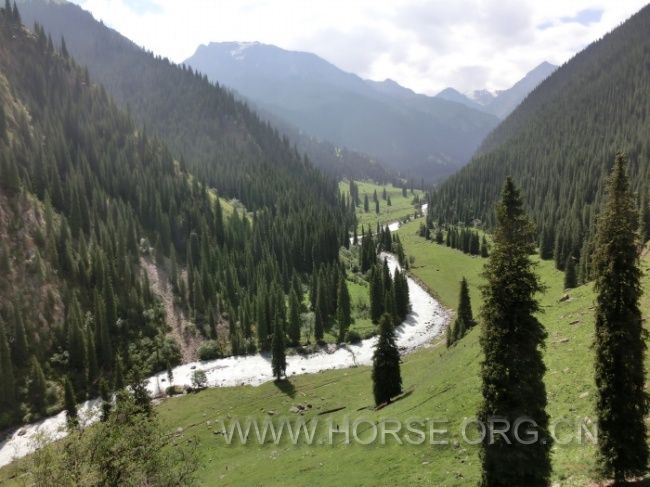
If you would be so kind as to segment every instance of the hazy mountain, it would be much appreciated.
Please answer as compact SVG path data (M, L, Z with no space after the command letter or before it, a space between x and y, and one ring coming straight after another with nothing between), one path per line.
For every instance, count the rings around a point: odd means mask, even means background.
M217 146L221 145L227 134L245 130L245 125L240 125L233 130L212 131L218 126L213 122L219 120L224 128L231 123L223 112L209 114L199 93L189 90L181 94L178 100L168 97L157 97L161 93L171 93L170 88L162 87L169 78L165 73L171 73L184 79L190 79L191 73L169 63L166 59L157 59L115 31L94 19L91 14L76 5L60 0L19 0L20 11L26 25L31 26L36 22L41 23L57 43L64 36L71 54L82 64L88 66L91 75L105 86L108 91L119 103L132 109L132 115L158 133L174 138L178 143L169 144L187 157L210 146L209 152L214 153ZM363 154L342 150L334 145L306 135L290 126L279 127L300 150L305 152L313 162L336 176L371 177L380 180L388 180L391 176L376 160ZM235 137L238 143L255 142L255 136ZM191 116L197 125L185 123L177 125L177 120ZM183 137L190 126L192 131L191 137ZM216 94L226 91L218 88L210 88ZM207 123L198 123L201 118ZM145 66L155 67L147 70ZM269 120L275 125L276 120Z
M284 50L274 46L257 43L225 42L199 46L195 54L186 61L188 65L204 73L212 80L233 88L256 104L306 133L342 146L374 156L385 164L406 174L421 176L427 179L436 179L451 173L468 161L482 140L498 124L496 117L447 100L416 94L392 81L372 82L343 71L314 54Z
M474 109L482 110L495 115L502 119L508 116L526 97L529 93L533 90L545 79L557 69L558 67L547 62L543 62L525 75L521 80L514 84L511 88L504 90L500 90L493 93L487 90L476 90L466 95L451 87L445 89L436 95L437 97L463 104Z
M650 7L646 7L626 22L578 54L542 82L485 140L472 162L442 184L434 201L434 211L446 221L481 219L489 224L493 223L494 209L506 176L510 175L522 189L529 209L544 237L547 246L552 249L559 267L563 267L569 255L576 259L584 255L582 272L587 272L588 247L584 247L592 232L595 216L602 202L604 184L617 152L624 151L630 159L629 172L633 189L642 197L647 194L650 177L650 92L648 85L650 69L646 54L650 51ZM532 76L515 86L522 90L535 76L540 77L553 68L543 64Z

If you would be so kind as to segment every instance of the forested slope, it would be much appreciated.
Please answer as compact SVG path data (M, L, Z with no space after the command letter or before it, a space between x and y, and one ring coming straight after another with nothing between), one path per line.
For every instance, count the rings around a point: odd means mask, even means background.
M319 267L336 261L339 244L347 240L347 223L351 215L339 201L335 185L289 149L272 130L231 99L241 112L240 124L249 123L260 130L253 144L250 133L232 126L233 138L245 141L234 154L216 146L213 156L227 162L211 173L196 161L192 168L206 170L197 175L176 159L164 143L151 135L125 114L70 56L64 44L57 48L40 25L31 33L21 25L18 10L0 10L0 263L4 275L0 285L0 427L41 416L61 407L63 378L71 378L78 400L98 394L102 382L116 387L132 369L143 375L179 362L178 346L169 340L162 310L140 265L141 258L150 259L166 269L180 306L187 310L199 334L212 339L225 325L226 335L220 353L240 353L267 344L274 321L284 318L285 294L292 285ZM218 200L207 189L204 178L221 174L217 169L230 170L230 189L246 184L241 194L255 211L251 218L236 212L225 219ZM259 310L263 310L263 326L258 326Z
M103 84L118 104L124 108L128 107L133 117L164 138L175 154L184 154L192 168L227 196L242 199L250 208L264 200L265 193L279 191L275 180L301 177L301 169L286 168L292 158L290 145L243 103L239 101L227 90L211 84L204 77L144 50L94 18L79 6L68 2L53 2L46 0L19 0L18 4L25 23L29 28L36 21L57 41L64 36L71 55L81 64L87 66L93 79ZM294 134L287 134L304 151L322 168L335 175L358 176L359 170L365 178L384 171L362 154L338 154L325 144ZM253 173L253 180L262 171L272 184L260 187L249 184L247 173Z
M639 198L647 206L650 176L650 38L650 7L645 7L628 21L577 55L538 86L516 110L489 136L472 162L443 184L436 193L433 206L435 214L447 222L470 221L477 217L490 226L494 223L493 208L506 176L511 175L522 189L539 229L542 251L546 257L553 255L561 269L569 256L582 260L581 271L587 276L589 248L585 244L593 230L595 215L602 199L603 183L618 151L626 152L630 160L629 170L634 190L639 192Z

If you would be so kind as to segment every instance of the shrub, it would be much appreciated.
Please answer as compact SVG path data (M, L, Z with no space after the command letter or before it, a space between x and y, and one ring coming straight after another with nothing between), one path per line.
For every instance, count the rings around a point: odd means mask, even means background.
M199 358L201 361L214 360L222 357L223 355L220 347L217 341L211 340L207 341L201 345L198 351Z

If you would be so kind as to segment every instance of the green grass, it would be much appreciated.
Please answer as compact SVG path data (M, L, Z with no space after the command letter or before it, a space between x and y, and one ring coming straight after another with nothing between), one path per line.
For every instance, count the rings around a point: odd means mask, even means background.
M357 184L359 188L360 205L356 209L357 217L359 225L359 231L362 224L366 228L371 227L374 233L377 223L384 225L404 218L415 213L415 209L413 203L414 194L419 196L422 194L420 190L415 190L413 195L409 190L406 197L402 196L402 189L395 187L391 184L385 185L380 185L367 181L358 181ZM349 181L343 181L339 183L339 190L349 196ZM372 198L376 189L380 205L380 211L378 215L375 211L375 205ZM382 199L382 194L384 187L391 199L391 206L388 206L386 201ZM363 204L364 198L364 194L367 194L369 199L369 211L365 213Z
M475 329L449 351L439 344L404 357L402 369L404 387L413 393L379 412L368 409L372 402L370 368L362 367L291 378L290 388L269 383L262 386L214 389L165 401L157 409L163 422L171 432L182 426L185 436L194 436L199 440L200 468L197 473L204 485L234 486L239 485L353 485L358 486L405 485L458 486L475 485L479 477L478 449L461 443L459 432L463 418L474 416L480 401L479 369L481 354L478 342L479 330ZM295 404L312 404L304 418L308 420L330 409L344 407L340 412L322 415L339 424L345 415L377 422L387 418L449 418L450 445L399 446L395 444L364 446L357 444L317 445L310 447L287 443L258 445L225 445L222 437L215 432L214 420L228 418L297 416L288 409ZM539 298L544 311L540 316L548 332L545 360L548 370L545 378L549 402L548 411L553 419L564 417L593 417L594 397L592 340L594 295L591 284L569 291L570 300L561 302L563 277L550 262L541 262L537 269L548 289ZM423 240L414 235L419 222L400 228L400 235L408 253L416 257L412 273L434 290L444 305L456 306L459 279L464 275L468 278L474 311L479 310L482 260ZM593 477L594 446L555 446L553 452L553 483L562 486L585 486ZM644 288L650 291L650 254L641 261L645 272ZM647 321L650 306L650 292L643 296L642 305ZM0 481L8 475L18 467L0 470ZM351 286L351 295L361 294L361 289Z

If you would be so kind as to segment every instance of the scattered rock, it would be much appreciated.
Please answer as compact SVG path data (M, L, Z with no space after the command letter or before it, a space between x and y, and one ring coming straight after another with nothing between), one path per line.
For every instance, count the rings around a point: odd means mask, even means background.
M587 391L584 392L579 395L580 400L581 399L583 399L588 397L589 396L589 392Z
M569 323L571 325L575 325L580 323L580 320L575 320Z
M570 298L569 294L564 294L559 300L559 302L564 302L570 299Z
M558 343L567 343L569 342L569 338L563 338L559 340Z
M275 411L271 410L267 411L267 414L271 416L275 415L276 414Z
M24 436L26 434L26 430L24 429L20 429L19 431L18 429L17 435L20 436Z

